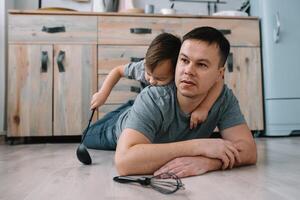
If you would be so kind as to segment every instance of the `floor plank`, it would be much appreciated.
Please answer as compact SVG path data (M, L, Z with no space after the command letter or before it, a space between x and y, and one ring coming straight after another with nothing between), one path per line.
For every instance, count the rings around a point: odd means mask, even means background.
M12 146L3 144L0 145L0 200L50 200L54 199L67 200L102 199L129 199L133 200L137 199L178 199L182 200L205 199L228 199L232 200L237 199L270 199L274 200L279 199L297 199L300 194L299 188L300 182L300 172L299 168L300 164L300 137L291 137L289 138L261 138L257 139L258 155L258 163L254 166L248 166L226 171L221 171L209 173L201 176L186 178L182 180L186 189L169 196L161 194L148 188L144 188L140 186L114 183L112 179L117 173L113 163L114 151L97 151L89 150L93 160L93 165L89 166L82 165L77 161L75 153L78 144L46 144L16 145Z

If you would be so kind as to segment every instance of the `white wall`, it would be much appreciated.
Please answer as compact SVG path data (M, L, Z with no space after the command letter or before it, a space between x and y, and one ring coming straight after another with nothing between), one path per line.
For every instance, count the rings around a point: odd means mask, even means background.
M37 9L38 7L39 0L14 0L15 2L15 8L18 9ZM10 1L12 0L8 0Z

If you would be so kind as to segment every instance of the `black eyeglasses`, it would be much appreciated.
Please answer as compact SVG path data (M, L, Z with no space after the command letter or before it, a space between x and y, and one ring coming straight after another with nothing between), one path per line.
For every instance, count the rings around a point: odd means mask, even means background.
M148 177L143 177L139 178L127 176L118 176L113 178L114 181L121 183L138 183L143 186L146 187L150 187L159 192L165 194L170 194L174 193L180 189L184 189L184 185L179 177L172 173L163 173L156 176Z

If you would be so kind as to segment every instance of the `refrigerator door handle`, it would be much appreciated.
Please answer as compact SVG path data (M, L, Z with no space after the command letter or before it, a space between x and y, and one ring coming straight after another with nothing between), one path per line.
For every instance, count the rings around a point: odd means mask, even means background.
M275 43L278 43L279 41L280 35L280 31L281 25L280 23L279 12L277 12L275 18L276 16L276 26L273 33L273 38Z

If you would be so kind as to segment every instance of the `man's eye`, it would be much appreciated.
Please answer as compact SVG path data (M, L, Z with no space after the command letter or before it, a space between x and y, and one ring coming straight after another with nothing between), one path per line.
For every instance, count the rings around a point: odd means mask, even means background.
M202 68L207 68L208 66L207 65L203 63L199 63L198 66Z
M188 63L188 60L185 58L181 58L181 61L186 64Z

